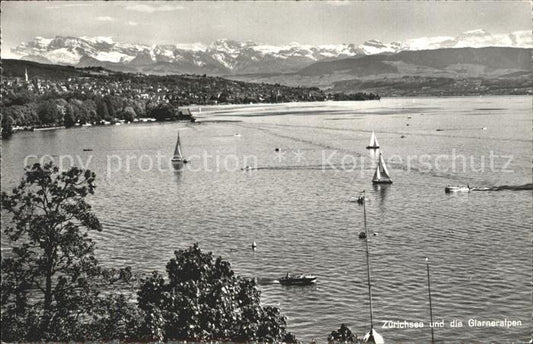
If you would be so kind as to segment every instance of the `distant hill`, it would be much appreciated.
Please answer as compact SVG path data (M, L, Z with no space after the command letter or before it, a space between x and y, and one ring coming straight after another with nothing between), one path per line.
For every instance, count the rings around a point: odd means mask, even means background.
M38 77L43 79L56 80L62 80L71 77L88 76L99 70L98 68L82 69L71 66L65 66L50 64L46 64L22 60L6 59L2 59L2 76L9 77L19 77L23 78L25 74L25 70L27 70L29 77Z
M7 78L24 78L26 70L30 79L37 77L43 81L48 81L49 88L41 89L40 92L49 92L49 90L58 90L58 85L67 90L58 91L66 93L77 91L79 84L86 84L90 86L85 92L94 96L98 95L113 94L131 98L133 93L140 99L151 99L155 102L169 101L178 106L191 104L244 103L306 101L324 100L326 96L319 88L291 87L282 85L250 83L226 79L221 77L193 74L179 74L156 75L137 73L127 73L111 71L102 67L93 67L77 68L70 66L43 64L22 60L4 59L2 63L2 77ZM83 80L66 80L74 77L83 77Z
M314 86L334 92L378 92L381 96L394 95L445 95L468 94L529 94L532 86L531 77L532 70L531 59L532 49L499 47L489 47L485 48L465 48L412 51L403 51L395 54L366 56L329 61L317 62L294 73L260 74L252 74L230 77L237 80L257 82L278 83L293 86Z
M413 51L405 51L390 55L376 55L322 62L318 62L300 70L297 74L302 75L321 75L339 73L349 74L355 77L360 77L379 74L400 73L407 71L409 67L413 70L425 67L439 71L443 71L469 74L468 65L472 68L477 67L477 77L480 73L487 75L501 71L508 71L531 70L531 49L494 47L485 48L466 48Z

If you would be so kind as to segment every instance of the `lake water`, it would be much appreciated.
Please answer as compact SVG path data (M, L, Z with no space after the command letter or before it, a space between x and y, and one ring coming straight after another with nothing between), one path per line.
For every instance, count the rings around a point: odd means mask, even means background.
M485 187L531 184L531 97L464 97L460 98L398 98L375 101L203 107L196 123L157 123L18 133L3 143L2 190L17 184L27 155L48 155L67 166L71 157L97 173L97 188L91 202L105 229L96 236L98 258L107 266L131 265L138 272L162 271L175 250L198 242L201 248L228 259L238 274L257 278L264 303L279 307L288 318L288 327L300 340L322 342L343 322L361 336L369 329L365 245L357 236L363 229L363 208L350 199L366 189L368 226L372 266L374 325L388 343L426 343L430 341L428 296L425 257L430 257L433 316L435 321L444 320L444 327L435 329L437 343L506 343L528 341L531 331L531 256L532 192L511 190L444 194L446 184L466 184ZM373 188L371 181L378 152L366 150L372 129L376 134L394 184ZM319 276L317 285L306 287L284 287L274 281L288 272L306 272ZM182 172L170 171L168 162L179 129L183 153L191 161ZM469 327L468 319L522 321L519 327ZM425 322L423 329L382 328L384 321ZM452 320L462 321L464 327L450 327ZM254 241L258 244L255 253L250 248ZM241 171L247 165L256 169Z

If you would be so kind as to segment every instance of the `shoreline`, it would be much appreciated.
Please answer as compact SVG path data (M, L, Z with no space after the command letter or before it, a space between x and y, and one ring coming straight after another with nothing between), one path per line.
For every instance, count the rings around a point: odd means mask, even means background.
M302 107L322 105L341 104L351 103L356 104L366 104L370 102L392 101L409 99L413 100L420 99L428 99L432 98L439 99L451 99L455 98L459 99L502 98L532 98L531 95L467 95L463 96L416 96L410 97L406 96L396 97L383 97L379 100L375 99L361 100L335 100L313 101L282 102L278 103L261 103L241 104L237 103L231 104L212 104L208 105L194 104L180 107L190 113L187 119L183 119L160 121L147 117L137 118L132 122L122 122L71 126L71 127L62 126L38 127L40 126L13 127L13 134L20 132L35 131L42 131L77 128L92 127L108 127L117 125L156 123L181 122L189 122L198 120L198 123L204 123L201 119L203 114L216 115L219 110L223 111L231 109L262 108L273 108L282 106L289 107ZM0 140L9 139L9 137L1 137Z

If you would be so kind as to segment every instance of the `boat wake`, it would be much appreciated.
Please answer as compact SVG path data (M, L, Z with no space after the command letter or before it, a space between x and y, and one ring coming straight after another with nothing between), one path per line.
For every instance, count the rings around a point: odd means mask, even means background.
M516 191L533 190L533 183L527 183L529 184L517 185L506 185L491 187L483 188L476 191L506 191L504 190L512 191Z

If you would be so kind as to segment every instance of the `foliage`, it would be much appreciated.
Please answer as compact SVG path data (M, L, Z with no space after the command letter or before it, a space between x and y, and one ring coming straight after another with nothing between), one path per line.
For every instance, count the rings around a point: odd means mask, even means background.
M177 117L177 109L171 105L167 104L160 104L153 108L150 113L150 116L154 118L158 121L163 121L172 119L176 117Z
M37 108L37 113L42 124L55 124L60 116L57 105L53 100L48 100L39 104Z
M259 294L254 281L235 276L229 264L220 257L215 259L211 253L203 253L196 244L187 249L175 251L175 257L170 260L166 267L168 280L156 272L142 282L138 295L139 306L145 313L143 333L146 340L228 340L272 342L295 338L286 332L286 321L277 308L271 307L261 307Z
M20 92L10 92L4 97L3 102L5 106L20 105L24 105L33 101L34 101L34 95L27 91L22 91Z
M120 117L126 121L128 122L132 122L135 119L136 115L135 111L134 111L133 107L129 106L128 106L120 113Z
M4 116L6 115L2 116L1 125L1 134L2 138L9 138L13 133L13 119L9 116Z
M68 128L74 126L76 121L74 114L74 111L72 105L70 105L70 104L66 106L65 112L64 121L63 121L66 128Z
M112 117L110 117L110 113L108 107L108 102L104 101L102 98L96 98L96 110L97 114L100 119L108 120Z
M332 98L336 101L340 101L353 100L357 101L372 100L380 100L380 96L378 94L368 93L356 92L358 93L351 93L347 94L343 93L335 93Z
M98 121L99 117L97 113L97 104L92 99L82 100L72 98L69 101L69 105L72 111L73 122L90 123Z
M328 337L328 342L331 343L362 343L362 342L358 337L358 336L353 334L352 332L345 324L341 324L340 328L337 330L332 331L330 335Z
M36 164L25 169L25 174L19 185L9 194L3 192L1 198L3 210L10 215L10 224L4 226L4 235L10 242L12 250L8 254L2 255L2 294L1 305L2 339L6 341L56 341L87 340L100 337L105 334L96 330L106 330L106 324L117 321L117 314L123 318L135 318L135 311L118 296L101 296L103 288L127 275L110 271L103 271L94 257L94 243L88 236L88 231L101 231L101 225L84 198L94 192L94 173L74 167L62 173L50 162L43 166Z
M7 107L2 107L2 117L10 117L14 125L22 126L29 125L40 122L39 117L37 114L35 103L28 103L30 104L19 105L15 105Z

